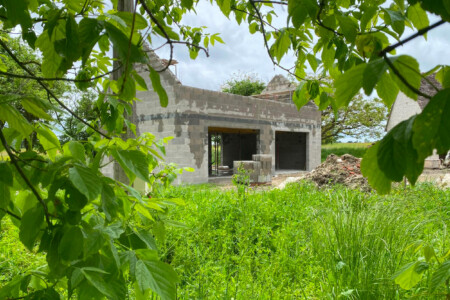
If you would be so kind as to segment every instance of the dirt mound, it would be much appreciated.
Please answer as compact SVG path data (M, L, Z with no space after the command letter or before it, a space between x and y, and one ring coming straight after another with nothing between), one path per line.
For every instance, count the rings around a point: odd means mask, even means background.
M345 154L340 157L331 153L324 162L315 169L303 177L303 179L307 179L316 183L319 187L337 184L341 184L353 189L359 189L363 191L370 191L371 189L366 178L363 177L361 173L360 166L361 159L348 154Z

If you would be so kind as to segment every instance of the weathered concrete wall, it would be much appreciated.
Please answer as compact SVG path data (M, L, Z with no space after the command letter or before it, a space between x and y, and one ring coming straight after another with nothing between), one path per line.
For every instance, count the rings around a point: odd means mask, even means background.
M321 121L321 114L314 105L307 105L298 111L294 104L242 96L200 89L181 85L171 72L166 71L161 73L161 81L169 97L169 104L167 108L160 107L158 95L153 91L139 92L137 97L143 101L137 103L138 125L140 132L151 132L158 138L169 136L175 136L167 148L166 161L176 163L182 167L192 167L196 169L195 173L187 173L179 178L178 182L196 183L207 182L208 178L208 127L215 127L259 130L260 135L256 154L271 154L273 158L275 154L275 131L307 132L307 169L311 170L320 163L321 131L320 127ZM150 88L151 84L146 69L141 67L137 69ZM274 170L276 160L272 159L272 169ZM161 69L161 66L155 65L155 69Z
M416 114L420 114L422 110L418 102L408 97L400 91L397 97L391 110L390 114L386 128L386 131L390 131L394 127L401 122L408 119ZM433 154L426 159L424 167L427 168L439 168L440 162L438 154L434 150Z
M389 119L386 128L387 131L389 131L398 124L416 114L418 114L422 111L417 101L411 99L401 92L400 91L397 97L391 110Z

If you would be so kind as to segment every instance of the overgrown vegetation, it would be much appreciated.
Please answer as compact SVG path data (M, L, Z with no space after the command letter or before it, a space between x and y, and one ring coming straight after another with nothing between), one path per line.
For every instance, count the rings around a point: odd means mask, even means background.
M450 190L443 191L425 183L414 189L397 188L388 196L367 194L338 187L327 190L318 190L310 184L290 184L285 190L276 190L255 192L250 190L245 198L238 197L235 190L223 191L208 185L177 187L159 196L168 197L181 197L188 200L186 206L172 210L164 218L170 229L157 235L161 246L162 260L172 265L180 276L178 299L290 299L294 298L323 299L402 299L412 297L416 299L442 299L446 292L444 283L434 293L429 290L432 269L426 270L418 285L407 291L399 287L391 277L405 265L416 260L419 253L414 253L418 241L429 244L439 258L449 250L450 240L447 230L450 207ZM7 225L3 234L2 255L9 252L8 271L2 266L2 274L25 272L22 256L28 251L18 246L15 228Z
M328 144L322 145L321 152L321 161L323 162L330 154L334 154L340 156L344 154L349 154L358 158L362 158L371 144L372 143L335 143L333 144Z

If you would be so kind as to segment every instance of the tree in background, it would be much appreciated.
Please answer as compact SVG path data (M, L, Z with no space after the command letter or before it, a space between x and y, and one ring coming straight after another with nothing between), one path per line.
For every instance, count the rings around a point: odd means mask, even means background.
M322 133L322 143L326 144L338 142L341 138L352 137L358 140L377 140L384 134L387 117L387 109L379 99L364 99L362 95L360 94L353 98L348 107L336 111L335 112L331 106L322 111L322 125L321 129Z
M28 122L34 123L40 120L50 120L50 116L43 115L39 117L29 112L24 106L32 106L33 101L38 101L48 108L50 104L47 92L36 81L29 78L11 77L0 76L0 97L4 99L8 99L10 95L16 95L16 98L10 100L12 104ZM38 76L43 76L40 68L42 61L41 57L32 49L26 44L22 42L19 37L13 37L5 32L0 32L0 39L7 40L11 47L11 51L33 72ZM3 68L6 72L19 75L25 75L24 71L18 66L6 52L4 48L0 48L0 57ZM72 92L72 87L68 82L62 81L56 81L52 83L52 90L59 98ZM39 145L36 132L32 132L29 139L24 139L24 144L25 148L34 147ZM51 112L55 117L57 123L62 113L60 112ZM21 101L24 97L28 101Z
M259 94L265 89L266 85L258 76L257 74L253 73L235 73L221 86L221 91L227 93L240 95L247 96L255 95Z
M83 123L72 115L68 114L64 119L61 126L63 130L62 134L60 138L62 145L71 140L78 141L87 141L94 132L87 130L89 128ZM77 98L78 98L73 105L75 113L85 121L88 122L92 122L98 119L99 115L99 112L95 104L96 95L94 91L89 90L85 92L81 92L76 95L72 95Z

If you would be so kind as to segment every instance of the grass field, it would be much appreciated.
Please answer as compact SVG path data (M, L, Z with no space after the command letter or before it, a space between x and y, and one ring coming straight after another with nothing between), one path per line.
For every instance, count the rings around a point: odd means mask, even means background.
M326 159L328 155L333 154L339 155L340 156L344 154L350 154L356 157L362 158L365 153L367 149L372 143L335 143L333 144L328 144L322 145L321 156L321 160L322 162Z
M174 266L181 279L178 289L178 299L403 299L412 297L416 299L441 299L445 291L443 286L432 295L428 292L429 271L425 271L423 279L418 286L408 291L400 289L390 277L404 265L418 258L419 254L404 250L410 245L420 240L430 245L439 256L449 249L450 239L447 233L450 209L450 190L442 191L430 185L422 184L415 188L395 189L390 196L380 196L336 187L329 190L320 190L306 183L290 184L285 190L250 191L245 197L239 197L234 190L224 191L210 185L190 186L173 188L160 196L181 197L187 201L187 206L174 208L167 214L167 219L180 222L166 228L165 239L160 244L161 258ZM0 263L1 285L19 272L24 272L44 262L42 257L28 252L18 243L17 230L9 221L2 221L2 238L0 242Z

